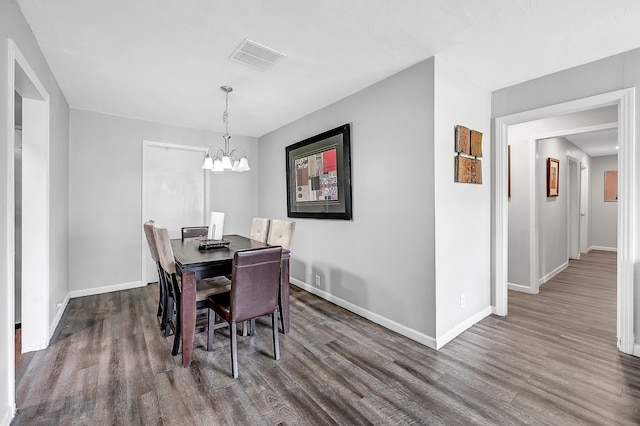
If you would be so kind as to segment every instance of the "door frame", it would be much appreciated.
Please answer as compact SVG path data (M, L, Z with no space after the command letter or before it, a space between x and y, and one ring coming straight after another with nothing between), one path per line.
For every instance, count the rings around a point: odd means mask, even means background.
M619 198L618 219L617 298L617 346L620 351L633 354L635 344L634 331L634 249L636 242L634 213L635 209L636 175L634 165L636 161L635 136L636 129L635 118L635 87L621 90L495 118L493 133L497 141L493 146L493 153L495 160L493 164L492 253L492 272L494 293L493 309L495 314L505 316L508 311L508 233L507 158L508 126L516 124L600 107L618 105L618 142Z
M152 141L148 140L142 140L142 177L141 224L147 221L147 204L146 200L147 192L146 172L147 174L146 161L147 150L151 148L160 148L202 152L203 156L208 152L208 147L185 145ZM206 223L208 216L207 214L210 209L211 201L211 194L210 173L203 169L204 189L204 196L203 223ZM144 231L141 225L141 245L142 251L141 262L141 282L143 286L148 284L146 269L146 263L148 255L148 245Z
M15 186L15 92L19 93L23 99L23 172L25 168L24 148L28 143L36 151L34 157L38 162L28 165L37 169L37 177L30 180L38 192L28 204L23 204L23 226L27 219L25 214L37 221L23 227L23 249L30 244L37 247L28 259L37 266L38 270L34 272L38 280L25 280L23 275L22 291L32 297L22 297L23 352L47 348L51 334L49 313L50 309L50 173L50 99L49 94L33 69L14 41L8 37L7 42L7 127L6 150L7 154L6 173L7 180L6 195L6 265L5 278L6 286L4 297L7 304L5 312L7 325L6 334L7 341L2 346L6 347L7 394L12 411L11 418L15 417L15 341L14 337L15 319ZM24 131L29 126L29 135ZM24 231L32 228L32 233ZM25 118L31 122L25 124Z

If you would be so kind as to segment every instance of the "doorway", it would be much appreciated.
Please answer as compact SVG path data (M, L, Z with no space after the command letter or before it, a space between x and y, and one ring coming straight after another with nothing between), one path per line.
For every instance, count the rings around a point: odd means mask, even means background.
M207 224L207 214L210 210L210 172L201 168L204 156L207 151L206 147L191 146L147 141L143 141L142 192L142 223L151 220L168 229L171 238L181 238L180 229L184 226L199 226ZM142 285L157 281L157 269L149 254L146 238L141 225L142 250Z
M492 249L493 259L494 295L494 312L499 315L506 315L508 310L507 302L508 276L508 243L507 152L508 128L512 125L564 114L613 105L618 106L618 133L619 151L618 160L620 201L619 208L617 282L617 347L625 353L633 353L634 342L633 323L633 287L634 277L632 253L635 242L635 231L633 217L633 208L635 196L635 182L633 178L633 166L635 159L635 119L634 114L635 90L631 88L556 105L497 118L495 120L496 143L493 150L495 155L493 189L493 231L494 237Z
M567 248L568 248L567 259L580 260L580 200L581 196L580 173L580 160L567 155L568 171L568 192L567 223L568 237Z

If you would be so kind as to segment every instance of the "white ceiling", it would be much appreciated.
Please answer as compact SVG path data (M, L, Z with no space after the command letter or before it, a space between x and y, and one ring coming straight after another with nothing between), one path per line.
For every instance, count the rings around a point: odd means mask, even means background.
M249 1L189 0L17 0L36 37L71 107L195 128L223 131L224 94L218 86L232 85L229 116L230 133L258 137L362 89L409 66L435 55L461 70L491 91L635 48L640 47L640 2L636 0L327 0L255 0ZM246 37L288 55L264 73L228 59Z
M584 152L593 157L612 155L617 155L618 152L617 147L617 128L603 130L586 132L572 135L567 135L566 138L570 140L573 144L577 146Z

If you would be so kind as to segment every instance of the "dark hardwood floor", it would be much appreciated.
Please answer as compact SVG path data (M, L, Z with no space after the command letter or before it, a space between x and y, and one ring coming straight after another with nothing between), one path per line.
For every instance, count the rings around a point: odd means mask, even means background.
M256 337L239 337L239 380L230 377L228 332L217 333L214 352L206 352L206 333L198 334L191 368L179 367L180 358L169 355L173 338L162 338L155 315L157 286L74 299L69 304L49 349L35 353L18 385L16 425L30 424L267 424L398 424L421 423L457 425L484 424L498 425L513 424L638 424L640 420L640 359L616 351L615 253L592 252L544 285L538 295L509 293L509 317L488 317L436 352L292 286L291 335L281 336L281 361L274 361L268 319L259 322Z

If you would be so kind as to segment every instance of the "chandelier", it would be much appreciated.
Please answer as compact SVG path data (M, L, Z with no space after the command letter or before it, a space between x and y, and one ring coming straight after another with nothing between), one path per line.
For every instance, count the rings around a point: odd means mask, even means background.
M215 172L224 171L229 171L242 172L250 170L246 154L242 148L236 148L230 151L229 148L229 140L231 137L228 132L228 105L229 93L233 91L233 88L229 86L221 86L220 89L225 92L225 110L223 114L223 121L225 125L225 134L223 135L224 143L224 149L217 147L212 147L207 150L202 167L202 169L210 170Z

